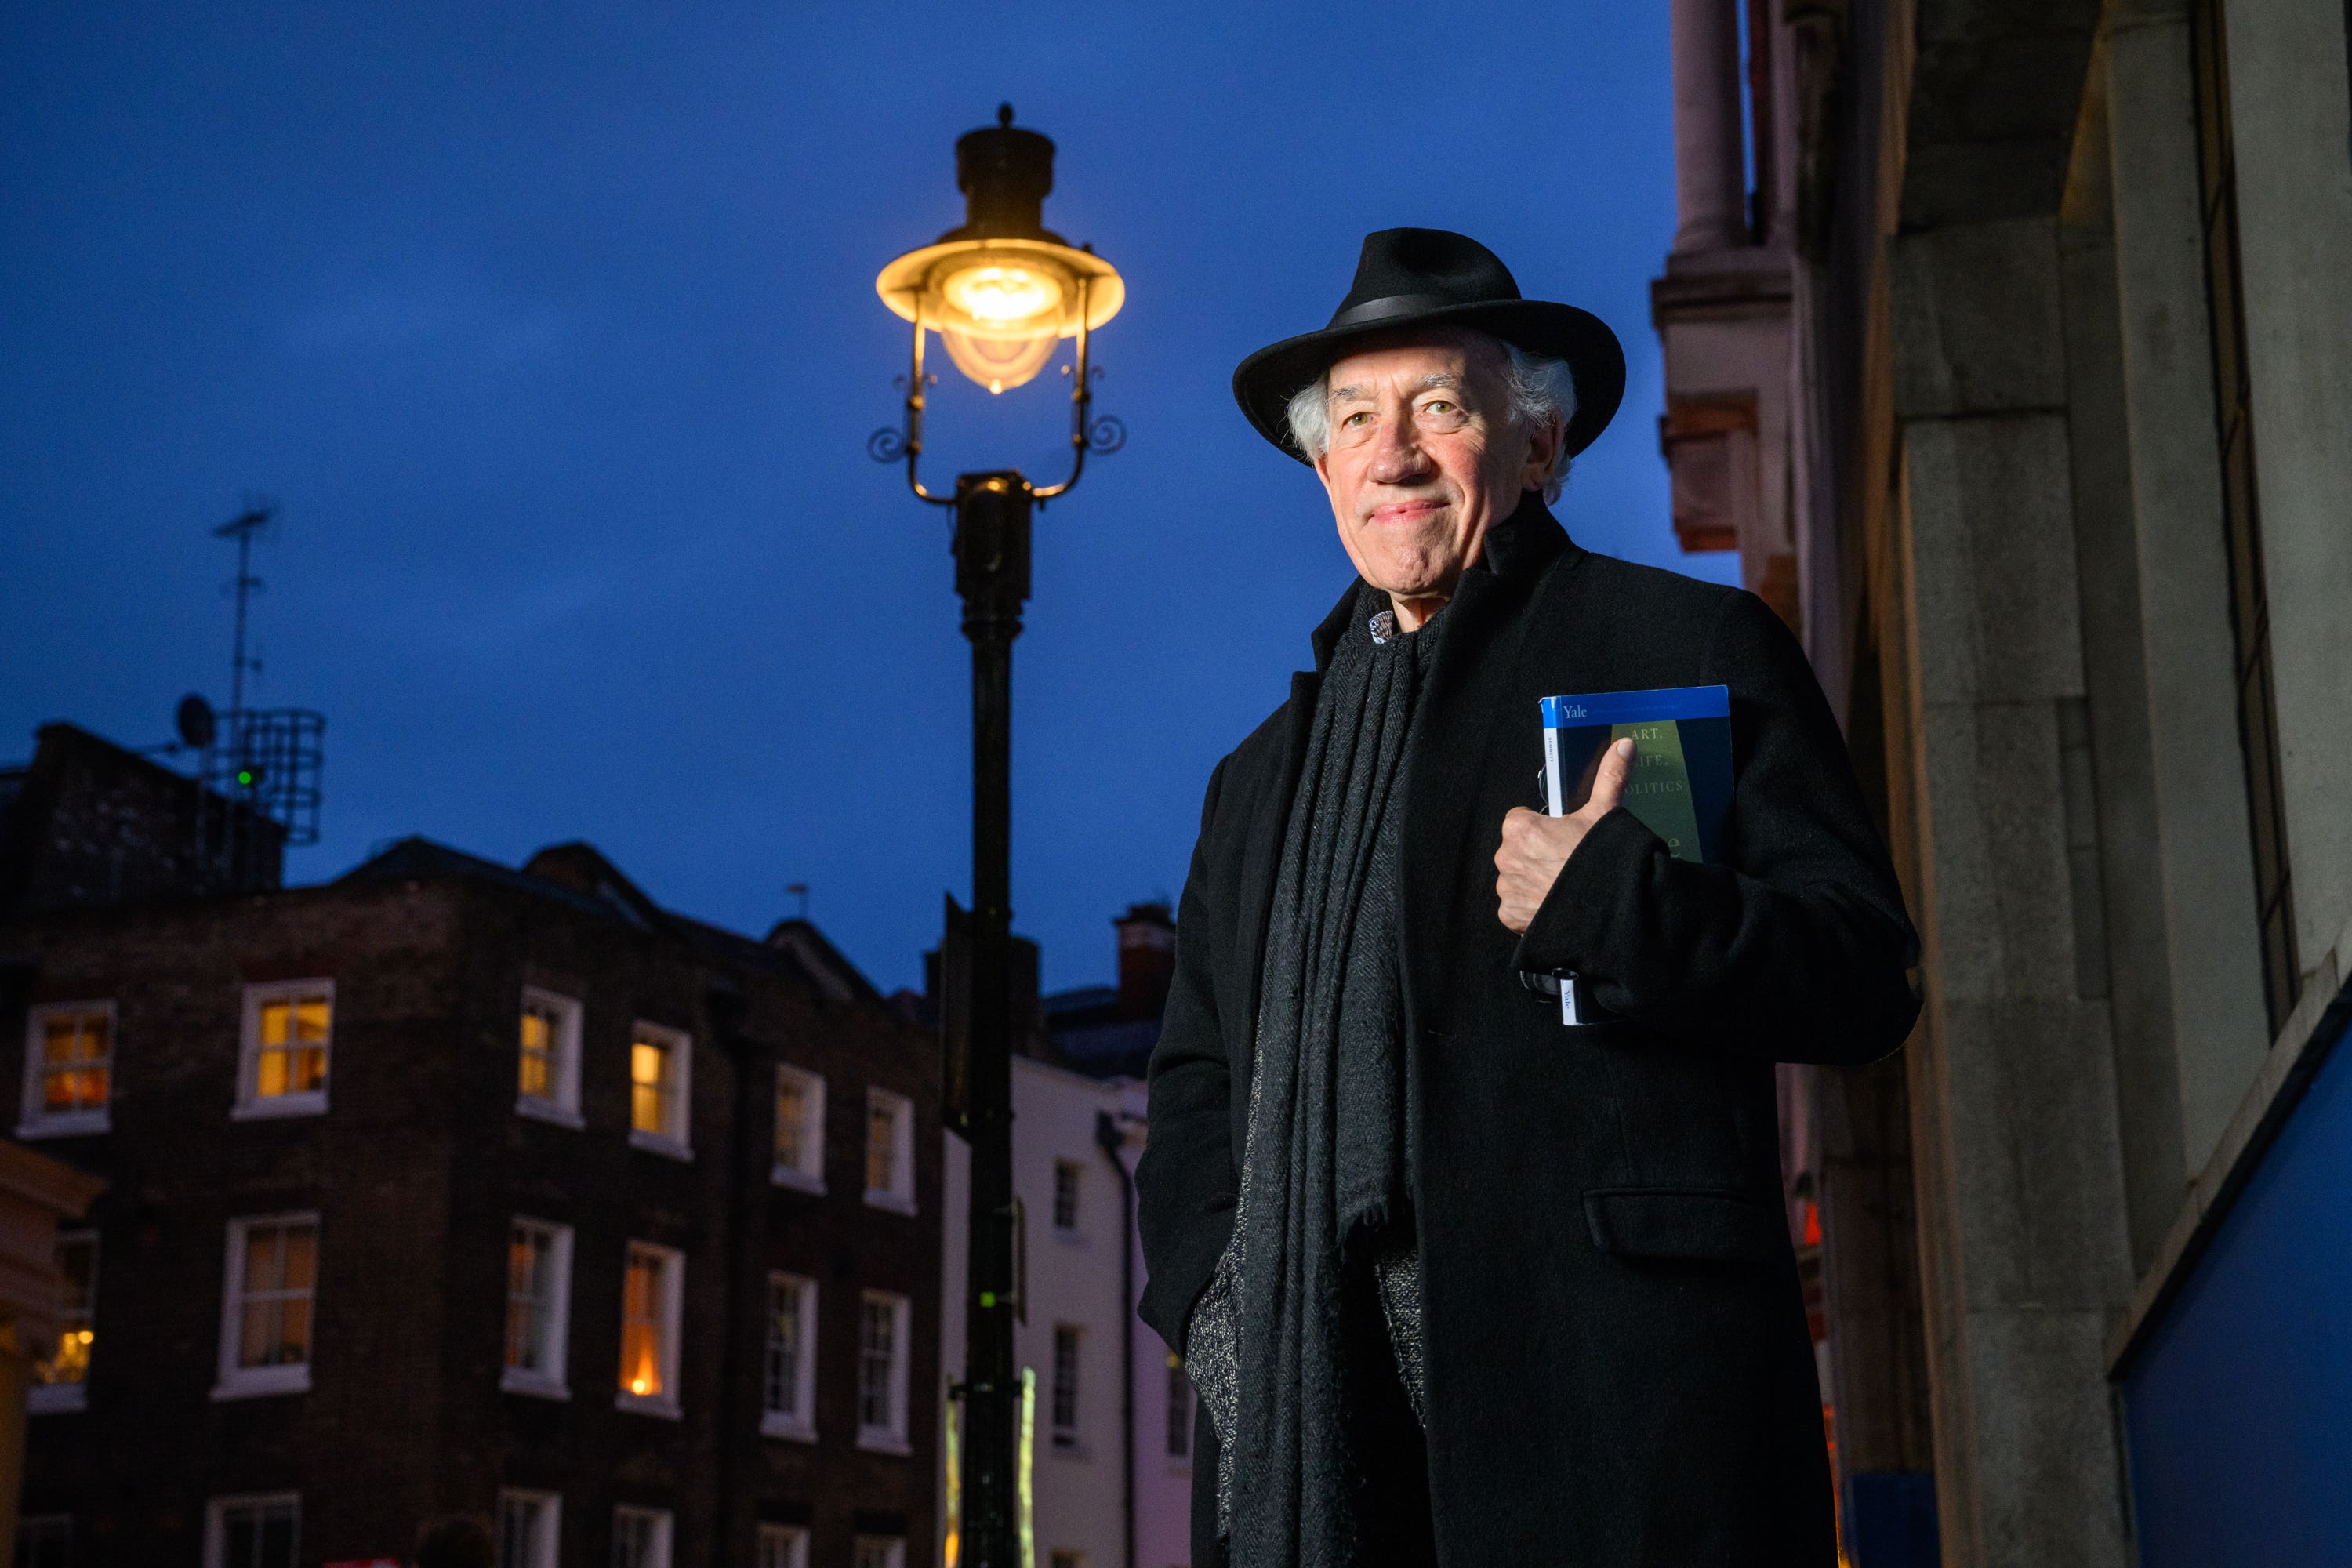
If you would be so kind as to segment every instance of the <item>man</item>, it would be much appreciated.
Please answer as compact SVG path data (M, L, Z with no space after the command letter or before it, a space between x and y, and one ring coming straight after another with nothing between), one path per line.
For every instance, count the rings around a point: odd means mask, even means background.
M1820 1400L1777 1170L1774 1061L1863 1062L1897 1047L1916 1016L1912 931L1827 706L1793 637L1753 595L1581 551L1548 512L1569 458L1605 427L1622 393L1622 354L1606 325L1573 307L1524 300L1501 261L1465 236L1401 228L1369 236L1352 289L1328 327L1254 353L1235 373L1236 397L1258 431L1316 470L1359 578L1312 637L1317 671L1213 772L1179 918L1178 971L1150 1072L1151 1139L1137 1179L1149 1278L1140 1314L1184 1355L1202 1398L1194 1476L1195 1566L1830 1564L1836 1559ZM1720 683L1730 688L1736 780L1718 865L1682 862L1616 800L1632 761L1620 742L1581 810L1557 819L1534 813L1543 696ZM1573 1027L1523 976L1580 974L1604 1019Z

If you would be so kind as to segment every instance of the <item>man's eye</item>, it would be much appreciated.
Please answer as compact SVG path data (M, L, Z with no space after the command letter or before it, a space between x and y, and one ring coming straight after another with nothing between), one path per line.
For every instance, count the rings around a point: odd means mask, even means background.
M1354 427L1368 420L1370 416L1369 413L1364 411L1359 411L1347 415L1342 421L1342 427Z
M1423 412L1450 414L1457 411L1456 405L1449 400L1440 399L1433 399L1422 405Z

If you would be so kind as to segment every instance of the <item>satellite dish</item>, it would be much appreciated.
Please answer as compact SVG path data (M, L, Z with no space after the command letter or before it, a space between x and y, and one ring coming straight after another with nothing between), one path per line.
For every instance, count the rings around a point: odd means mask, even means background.
M176 729L182 742L188 746L202 749L210 747L217 736L217 723L214 710L201 695L188 694L177 706L175 716Z

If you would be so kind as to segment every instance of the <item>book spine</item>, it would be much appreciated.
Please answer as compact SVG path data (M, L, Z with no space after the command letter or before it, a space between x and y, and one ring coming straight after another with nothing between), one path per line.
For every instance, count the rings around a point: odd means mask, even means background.
M1555 724L1547 724L1544 729L1545 776L1548 815L1558 817L1565 815L1563 770L1561 765L1559 728ZM1562 1025L1573 1026L1580 1022L1576 1004L1576 983L1573 973L1564 972L1559 976Z

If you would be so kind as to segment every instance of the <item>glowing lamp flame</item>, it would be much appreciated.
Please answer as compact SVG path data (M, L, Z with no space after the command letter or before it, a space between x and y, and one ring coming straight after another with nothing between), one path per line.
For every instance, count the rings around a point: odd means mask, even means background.
M1056 319L1046 324L1048 331L1057 329L1063 289L1059 280L1042 271L1026 267L990 264L962 268L944 280L940 291L949 305L986 327L1025 324L1052 311Z
M646 1394L650 1390L650 1384L647 1379L640 1377L632 1381L631 1391L634 1394L640 1395Z

